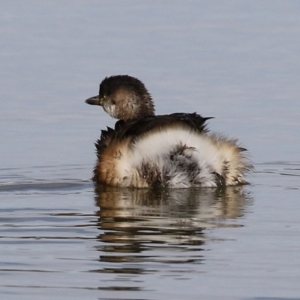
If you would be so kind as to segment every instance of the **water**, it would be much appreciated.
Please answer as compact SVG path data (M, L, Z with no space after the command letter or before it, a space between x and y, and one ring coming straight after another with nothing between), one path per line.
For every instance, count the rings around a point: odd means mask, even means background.
M300 108L299 95L300 3L293 1L158 2L108 1L28 1L22 5L17 1L0 3L1 74L0 150L0 299L292 299L300 298L299 210L300 164ZM113 125L114 121L100 109L84 104L84 99L97 93L99 83L106 75L129 74L143 79L155 100L157 113L180 111L197 111L203 115L216 117L208 123L211 129L239 138L241 144L249 149L256 171L247 177L251 185L223 190L206 189L170 190L135 190L104 188L95 189L90 179L95 157L93 143L99 137L100 129Z

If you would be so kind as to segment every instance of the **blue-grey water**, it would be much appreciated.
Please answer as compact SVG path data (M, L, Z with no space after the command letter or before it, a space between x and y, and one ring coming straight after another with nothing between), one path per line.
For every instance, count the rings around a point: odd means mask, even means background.
M28 0L0 2L0 289L0 299L252 299L300 299L300 17L300 1L294 1L85 1L48 1ZM99 137L100 131L115 122L99 108L86 105L83 100L98 93L99 82L107 75L128 74L142 79L153 96L158 114L181 111L216 117L209 122L210 129L238 139L248 150L256 171L247 178L251 185L223 190L207 189L165 190L134 190L94 187L90 179L95 160L94 141Z

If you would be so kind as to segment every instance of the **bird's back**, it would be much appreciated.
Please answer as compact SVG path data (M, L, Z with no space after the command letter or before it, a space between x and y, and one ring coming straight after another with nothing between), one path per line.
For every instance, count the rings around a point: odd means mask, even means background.
M170 115L150 116L126 121L120 120L116 123L114 129L103 130L100 138L96 143L98 160L94 170L94 181L109 185L129 187L150 187L159 186L178 187L230 185L244 183L243 173L250 168L250 164L243 156L243 149L238 146L234 140L230 140L218 135L208 134L205 123L208 118L204 118L197 114L175 113Z

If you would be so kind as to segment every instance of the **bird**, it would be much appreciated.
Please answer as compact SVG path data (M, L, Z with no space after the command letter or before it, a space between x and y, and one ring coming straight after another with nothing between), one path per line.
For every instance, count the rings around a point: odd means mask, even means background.
M84 101L88 104L101 106L111 117L118 119L113 128L108 127L101 131L101 136L95 143L97 158L93 173L93 180L96 184L100 184L117 187L138 188L160 188L222 187L246 184L245 174L252 170L252 166L246 154L247 150L239 145L238 140L228 138L221 134L210 132L207 128L207 122L211 117L204 117L196 113L184 113L180 112L162 115L155 115L154 103L151 95L142 81L137 78L127 75L114 75L109 77L105 77L100 84L99 94Z

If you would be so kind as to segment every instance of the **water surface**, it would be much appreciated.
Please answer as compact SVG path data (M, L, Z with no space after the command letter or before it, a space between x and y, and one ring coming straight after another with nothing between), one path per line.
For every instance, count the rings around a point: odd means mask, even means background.
M29 0L25 4L18 1L0 3L1 106L0 115L0 299L279 299L300 299L300 227L299 220L300 158L300 101L300 71L300 4L296 1L230 1L196 2L74 1L57 1L45 2ZM143 80L154 98L157 114L177 111L194 112L216 117L208 122L211 129L239 139L242 145L248 149L256 170L247 178L251 185L224 189L137 190L94 187L90 179L95 160L94 143L101 131L115 122L101 110L84 104L84 99L97 93L99 82L107 75L130 74Z

